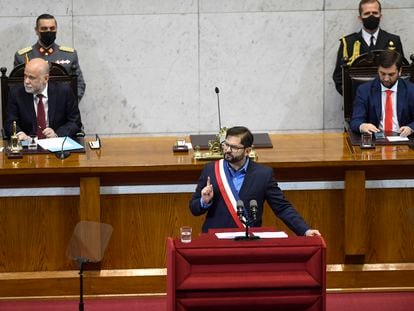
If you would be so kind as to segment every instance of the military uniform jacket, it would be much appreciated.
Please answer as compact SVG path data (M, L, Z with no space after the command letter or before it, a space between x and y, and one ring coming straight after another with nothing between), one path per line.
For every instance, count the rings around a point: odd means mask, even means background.
M344 63L344 45L343 40L347 41L346 42L346 49L348 58L352 58L354 54L354 47L355 43L360 44L359 54L358 56L369 52L369 47L365 41L362 36L362 29L361 31L349 35L340 40L340 44L339 49L337 55L337 59L335 69L333 75L333 79L337 90L342 96L342 66ZM384 50L390 48L394 48L398 52L404 57L402 45L399 36L392 34L380 29L378 35L376 42L372 50Z
M34 58L41 58L49 62L53 62L62 65L66 69L68 73L72 73L72 66L75 65L75 72L77 76L78 90L78 101L80 101L84 94L86 86L81 69L79 63L77 53L73 48L60 46L54 43L47 49L43 48L38 42L34 45L20 50L15 53L14 62L14 66L24 63Z

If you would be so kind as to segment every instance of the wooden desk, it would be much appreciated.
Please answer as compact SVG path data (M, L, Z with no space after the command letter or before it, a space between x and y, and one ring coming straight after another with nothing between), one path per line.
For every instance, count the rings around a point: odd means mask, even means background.
M127 137L107 138L103 137L101 150L95 151L87 150L85 154L73 154L65 160L59 160L53 155L30 155L21 159L9 160L2 153L0 167L0 188L17 188L71 186L80 188L80 196L18 197L0 198L0 246L0 296L50 295L76 295L78 283L75 264L65 256L66 247L76 223L80 220L102 221L113 225L114 232L101 266L102 271L85 276L85 294L109 294L165 291L165 237L177 236L179 225L191 225L197 235L202 222L202 217L193 217L187 209L191 193L170 193L113 195L101 195L100 186L195 184L205 163L192 160L191 154L172 154L175 137ZM271 135L274 149L258 149L258 162L274 167L277 181L345 181L345 189L294 190L284 192L311 226L321 230L327 243L327 260L333 271L327 278L328 288L361 287L413 287L414 231L410 216L414 194L412 189L366 189L365 180L398 179L410 179L414 177L414 151L405 146L385 146L366 151L351 146L343 133L316 133L312 134L287 134ZM266 208L263 225L277 227L289 232ZM375 281L377 269L393 271L389 276ZM357 279L358 275L373 266L371 276L365 280ZM38 281L36 289L28 285ZM61 284L61 278L67 278L65 285ZM389 265L380 269L379 264ZM366 264L354 266L348 263Z

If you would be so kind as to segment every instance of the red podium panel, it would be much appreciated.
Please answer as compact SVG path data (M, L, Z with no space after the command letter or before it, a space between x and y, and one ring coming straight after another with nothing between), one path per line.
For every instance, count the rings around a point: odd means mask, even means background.
M218 240L214 234L204 234L187 244L168 238L167 243L167 311L211 310L216 311L223 310L227 311L236 310L275 310L275 306L280 310L325 310L325 276L326 266L325 255L326 247L324 241L319 237L293 237L277 239L265 239L250 241Z

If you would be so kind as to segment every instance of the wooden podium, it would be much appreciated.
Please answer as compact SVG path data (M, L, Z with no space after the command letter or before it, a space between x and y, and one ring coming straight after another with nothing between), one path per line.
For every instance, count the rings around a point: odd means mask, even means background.
M251 241L220 240L213 234L202 234L200 237L187 244L168 238L167 243L167 311L212 310L216 311L245 310L276 310L275 307L285 310L325 310L325 297L326 285L325 280L326 262L325 255L326 247L322 237L294 237L275 239L263 239Z

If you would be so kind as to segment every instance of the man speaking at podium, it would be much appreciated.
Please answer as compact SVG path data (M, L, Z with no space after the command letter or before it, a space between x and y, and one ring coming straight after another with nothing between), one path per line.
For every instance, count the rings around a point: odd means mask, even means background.
M190 209L193 215L198 216L207 213L205 221L202 228L202 232L207 232L212 228L244 228L237 214L236 202L241 199L247 207L252 199L257 201L257 211L256 220L252 226L258 227L262 225L263 204L266 199L275 214L293 231L298 235L314 236L320 234L318 230L310 229L303 219L292 205L286 199L274 178L272 169L254 162L248 158L253 142L253 134L245 127L238 126L227 129L226 138L222 145L224 155L224 159L206 164L199 179L197 187L190 202Z
M40 58L34 58L25 65L23 84L10 89L7 112L5 131L8 138L12 133L12 127L13 121L16 121L17 136L19 140L27 140L30 135L35 135L39 138L51 138L61 136L75 136L81 129L81 122L80 113L72 89L68 84L64 83L49 82L49 66L48 62Z

